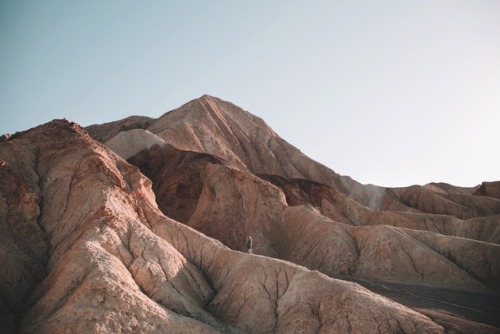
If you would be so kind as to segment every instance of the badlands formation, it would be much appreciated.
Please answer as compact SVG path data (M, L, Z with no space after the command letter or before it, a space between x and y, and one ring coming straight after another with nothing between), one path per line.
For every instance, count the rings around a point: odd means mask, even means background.
M0 284L0 328L7 333L469 333L500 333L500 182L486 182L471 189L439 183L401 188L363 185L312 160L277 135L265 122L231 103L205 95L155 119L136 116L106 124L83 127L60 119L0 140ZM253 237L253 255L245 252L245 234Z

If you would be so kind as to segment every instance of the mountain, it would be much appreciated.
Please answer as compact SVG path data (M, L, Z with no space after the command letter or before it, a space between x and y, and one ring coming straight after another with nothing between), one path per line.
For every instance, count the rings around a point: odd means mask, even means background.
M404 188L388 188L361 184L314 161L278 136L264 121L230 103L206 94L156 119L138 116L86 128L60 119L14 135L0 143L0 259L4 269L0 275L1 326L8 332L39 333L67 332L280 333L302 332L393 333L500 333L500 260L500 182L489 182L470 189L440 183ZM253 254L246 254L245 234L253 237Z

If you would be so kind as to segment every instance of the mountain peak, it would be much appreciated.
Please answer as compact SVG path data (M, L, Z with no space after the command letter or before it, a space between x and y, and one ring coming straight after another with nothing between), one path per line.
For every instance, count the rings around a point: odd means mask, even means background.
M486 182L479 188L461 188L441 183L392 189L360 184L312 160L277 135L265 122L230 102L204 95L156 119L138 116L87 128L88 134L76 124L59 119L18 134L0 144L0 259L4 270L0 271L0 323L4 331L41 333L70 332L184 332L197 333L344 332L367 333L375 328L388 333L499 332L500 230L500 183Z

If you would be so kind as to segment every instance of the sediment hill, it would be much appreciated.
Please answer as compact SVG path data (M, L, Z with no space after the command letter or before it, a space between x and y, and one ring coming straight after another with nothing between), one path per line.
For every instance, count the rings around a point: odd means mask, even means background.
M265 122L231 103L205 95L155 119L138 116L85 128L60 119L14 135L0 143L0 260L4 269L0 274L1 326L8 332L38 333L69 332L234 333L369 333L491 333L500 332L500 244L500 182L489 182L470 189L440 183L404 188L388 188L361 184L310 159L277 135ZM247 254L244 245L247 232L254 240L253 254Z

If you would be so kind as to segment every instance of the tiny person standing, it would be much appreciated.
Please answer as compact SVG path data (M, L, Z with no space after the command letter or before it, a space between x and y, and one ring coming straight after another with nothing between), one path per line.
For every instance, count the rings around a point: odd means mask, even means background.
M250 254L252 254L252 248L253 242L251 236L248 234L246 234L246 244L247 252Z

